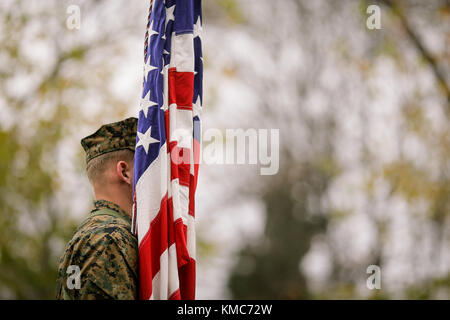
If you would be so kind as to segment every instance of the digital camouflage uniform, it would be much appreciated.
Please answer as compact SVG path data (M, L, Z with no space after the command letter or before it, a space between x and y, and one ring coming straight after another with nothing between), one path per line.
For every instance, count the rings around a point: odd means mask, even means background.
M136 237L131 233L131 216L114 203L104 200L95 200L93 209L88 217L77 229L67 246L59 264L57 284L57 299L138 299L138 246ZM134 151L136 135L137 118L130 118L122 121L102 126L96 133L83 139L81 143L86 152L86 163L102 154L123 149L129 149ZM76 288L75 271L72 266L79 267L79 289Z

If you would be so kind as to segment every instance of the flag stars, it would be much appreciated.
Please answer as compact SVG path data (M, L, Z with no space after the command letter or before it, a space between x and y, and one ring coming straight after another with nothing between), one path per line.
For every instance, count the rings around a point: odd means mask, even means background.
M145 133L142 133L138 131L137 133L139 140L136 145L136 149L140 146L142 146L147 154L150 144L157 143L160 141L156 139L151 136L151 125Z
M201 40L202 24L201 26L200 16L199 16L196 23L194 25L194 30L193 37L196 38L196 37L200 37Z
M144 78L147 83L147 81L149 72L153 70L158 69L157 67L151 65L150 62L150 55L149 57L146 64L144 66Z
M166 9L166 14L165 27L167 30L167 25L171 20L174 21L175 19L174 13L175 7L175 5L172 6Z
M154 30L153 29L153 24L154 20L152 20L150 25L149 28L149 40L151 36L153 35L157 35L160 33Z
M145 117L147 118L148 110L151 106L157 105L157 103L150 100L150 90L148 90L148 91L144 98L142 98L140 103L141 109L141 111L143 111Z

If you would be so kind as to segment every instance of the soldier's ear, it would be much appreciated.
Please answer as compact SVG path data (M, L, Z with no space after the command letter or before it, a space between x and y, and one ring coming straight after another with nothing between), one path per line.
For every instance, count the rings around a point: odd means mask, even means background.
M116 164L116 172L120 180L130 185L132 184L132 167L125 161L118 161Z

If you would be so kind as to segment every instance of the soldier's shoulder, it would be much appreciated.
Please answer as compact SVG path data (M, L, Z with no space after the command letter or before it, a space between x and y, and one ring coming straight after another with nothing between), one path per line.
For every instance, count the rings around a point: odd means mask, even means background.
M132 234L128 225L119 218L101 215L90 217L80 225L67 245L65 252L65 257L69 256L73 259L89 256L107 248L111 251L113 246L128 255L133 255L136 250L137 252L137 238Z
M58 271L57 290L60 300L64 292L64 284L67 278L66 269L71 265L79 266L83 275L81 285L82 289L78 294L86 295L89 290L90 285L101 283L101 289L109 288L110 284L114 282L110 276L125 272L130 274L130 277L137 277L137 265L138 261L137 254L138 249L136 237L131 233L130 226L120 218L104 215L89 216L76 230L66 247L63 255L60 260Z
M72 240L76 241L79 237L79 239L91 238L96 239L111 238L113 239L123 237L131 238L135 239L135 236L131 233L130 226L121 219L116 217L105 215L100 215L98 216L93 216L88 218L85 222L80 225L74 234ZM109 237L106 237L107 234Z

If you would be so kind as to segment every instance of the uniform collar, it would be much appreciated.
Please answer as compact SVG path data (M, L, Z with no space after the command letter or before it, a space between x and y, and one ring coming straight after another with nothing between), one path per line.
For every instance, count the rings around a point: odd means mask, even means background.
M118 214L119 214L119 216L125 220L131 225L131 218L129 214L122 209L116 204L112 202L105 200L96 200L92 203L94 204L94 209L90 213L94 213L102 209L108 209L112 210Z

